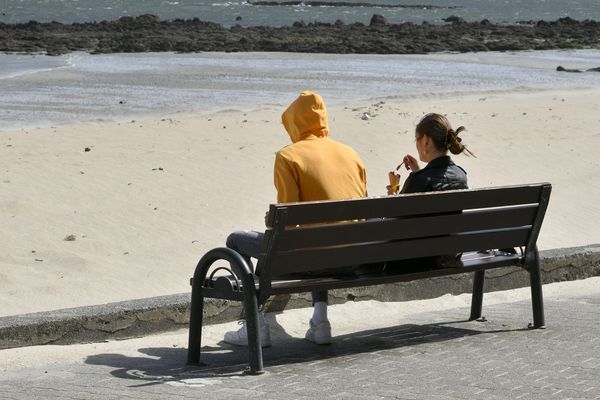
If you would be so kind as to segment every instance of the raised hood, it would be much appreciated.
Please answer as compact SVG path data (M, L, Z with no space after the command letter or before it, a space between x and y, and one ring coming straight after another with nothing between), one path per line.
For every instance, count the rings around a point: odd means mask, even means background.
M303 91L300 95L282 114L282 122L293 143L300 141L311 135L318 137L324 137L328 136L328 124L326 107L320 95L309 91Z

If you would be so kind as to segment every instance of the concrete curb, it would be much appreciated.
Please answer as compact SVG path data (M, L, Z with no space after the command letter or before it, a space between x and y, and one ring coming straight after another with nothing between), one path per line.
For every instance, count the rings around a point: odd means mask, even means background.
M66 344L95 342L111 339L122 339L179 329L188 326L190 293L179 294L100 305L5 317L0 317L0 349L47 344ZM403 301L432 298L448 293L455 294L470 293L472 289L472 274L462 274L417 281L330 291L330 300L333 304L360 300ZM581 279L600 275L600 244L581 247L551 250L541 252L542 275L544 283ZM529 276L524 270L516 268L491 270L486 273L486 292L529 286ZM209 324L231 321L238 317L241 307L239 303L206 298L204 321ZM310 307L310 294L293 295L286 308Z

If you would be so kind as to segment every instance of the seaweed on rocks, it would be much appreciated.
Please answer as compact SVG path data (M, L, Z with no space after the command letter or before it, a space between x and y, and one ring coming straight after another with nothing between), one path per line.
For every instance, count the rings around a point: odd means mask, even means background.
M85 51L90 53L145 52L267 51L343 53L410 54L447 51L462 52L589 48L600 48L600 22L589 20L577 21L567 17L552 21L531 21L514 25L494 24L487 20L468 22L459 17L449 16L445 24L420 23L389 23L383 16L375 14L368 25L360 23L347 24L341 21L333 23L306 22L298 21L291 26L277 27L264 26L250 27L234 26L230 28L196 18L188 19L161 20L155 15L146 14L136 17L123 17L114 21L107 21L67 24L57 22L41 23L34 21L18 24L0 24L0 52L45 53L55 55L76 51Z

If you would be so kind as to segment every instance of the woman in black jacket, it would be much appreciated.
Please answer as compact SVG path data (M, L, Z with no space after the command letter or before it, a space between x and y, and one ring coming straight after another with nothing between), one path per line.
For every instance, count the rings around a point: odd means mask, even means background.
M427 164L424 168L420 167L416 158L409 154L404 157L402 162L395 171L389 172L390 183L387 187L388 194L397 194L399 189L400 177L396 172L402 165L411 172L399 193L409 193L438 191L456 189L467 189L467 175L463 168L456 165L448 155L448 151L455 155L464 152L469 155L474 155L461 143L461 139L458 135L466 129L462 126L454 130L447 118L439 114L432 113L424 116L417 125L415 131L415 138L419 159Z
M400 178L396 171L403 165L406 169L411 171L399 193L409 193L426 192L459 189L467 189L467 175L465 170L455 164L448 155L448 150L453 154L459 154L464 152L469 155L474 155L461 143L461 139L458 135L466 129L462 126L454 130L447 118L439 114L432 113L424 116L417 125L415 131L416 146L420 160L428 164L422 169L413 155L407 154L396 170L389 172L390 183L387 187L388 194L393 195L398 193ZM404 272L409 272L433 268L462 267L461 254L452 255L431 257L391 262L386 263L385 270L392 271L400 268Z

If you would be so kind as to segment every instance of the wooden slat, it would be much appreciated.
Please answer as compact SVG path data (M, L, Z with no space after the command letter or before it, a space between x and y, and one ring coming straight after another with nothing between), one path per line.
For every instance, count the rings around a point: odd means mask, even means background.
M415 217L409 218L376 219L365 221L350 222L337 224L325 224L317 226L303 226L291 228L281 234L278 251L316 247L321 247L387 240L392 240L438 236L474 231L516 227L531 225L536 214L536 205L522 206L471 211L460 214Z
M483 249L522 246L526 243L530 228L517 228L508 230L490 231L440 237L386 242L381 242L345 247L324 248L295 251L277 254L272 257L271 271L263 271L267 274L282 275L292 273L313 271L323 269L386 261L450 254L466 251L475 251Z
M287 224L291 225L386 217L396 217L423 214L448 213L462 210L503 206L537 203L539 198L541 188L543 184L534 184L525 186L519 186L438 192L420 193L405 195L337 201L311 202L272 205L271 210L287 209ZM270 223L274 222L275 216L270 214Z

